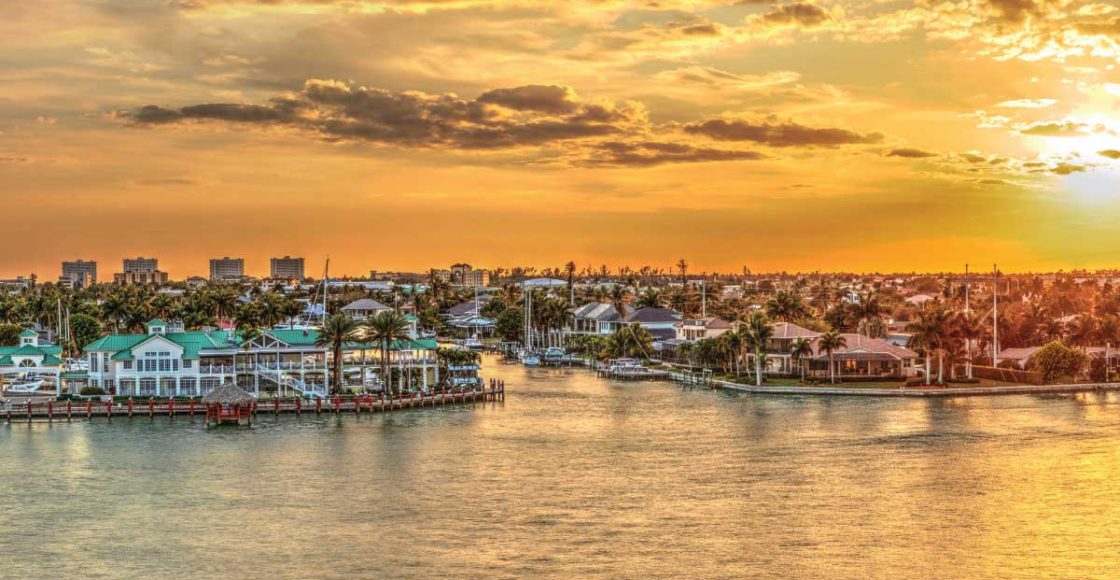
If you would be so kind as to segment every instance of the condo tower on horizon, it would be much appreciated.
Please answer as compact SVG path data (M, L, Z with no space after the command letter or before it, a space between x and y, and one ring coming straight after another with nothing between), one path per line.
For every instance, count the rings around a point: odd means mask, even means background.
M87 287L97 283L97 262L79 259L75 261L63 261L61 265L61 275L59 279L60 284L69 286L72 288Z
M114 282L121 284L160 284L168 282L168 273L158 270L158 259L154 258L136 257L138 258L125 258L122 262L122 272L114 274Z
M302 280L304 277L304 258L300 257L295 257L285 256L282 258L272 258L270 262L270 277L276 279L297 279Z
M209 264L209 278L212 282L235 281L242 279L244 276L244 258L237 258L223 257L210 259Z

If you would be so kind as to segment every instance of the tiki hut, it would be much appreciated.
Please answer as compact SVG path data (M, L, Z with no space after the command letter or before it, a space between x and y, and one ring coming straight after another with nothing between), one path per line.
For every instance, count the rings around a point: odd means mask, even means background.
M232 423L239 424L243 421L251 425L253 411L256 400L254 396L232 383L226 383L216 388L202 399L207 411L207 421L218 423Z

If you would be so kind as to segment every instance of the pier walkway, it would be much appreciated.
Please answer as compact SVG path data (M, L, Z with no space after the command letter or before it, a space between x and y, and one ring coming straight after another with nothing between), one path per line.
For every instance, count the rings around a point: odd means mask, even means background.
M473 389L445 390L424 394L415 393L393 397L367 395L335 396L311 400L296 398L263 399L252 404L252 415L272 414L333 413L378 413L418 408L491 402L504 402L505 390L503 381L492 381L488 387L482 386ZM206 416L206 405L199 400L131 400L125 401L58 401L9 403L2 412L7 422L41 420L63 420L123 417L188 416Z

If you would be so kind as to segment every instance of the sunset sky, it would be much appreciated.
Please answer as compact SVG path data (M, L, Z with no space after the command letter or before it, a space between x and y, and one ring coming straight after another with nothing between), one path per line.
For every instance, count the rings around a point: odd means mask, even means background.
M334 274L443 266L463 260L479 266L648 265L665 268L683 256L695 270L957 270L999 263L1008 271L1120 265L1120 70L1120 4L1059 0L890 1L644 0L36 0L0 0L0 176L7 250L0 262L0 276L57 277L60 259L97 259L104 279L129 255L157 256L174 278L206 273L208 257L243 256L250 274L263 274L272 255L303 255L316 275L329 254Z

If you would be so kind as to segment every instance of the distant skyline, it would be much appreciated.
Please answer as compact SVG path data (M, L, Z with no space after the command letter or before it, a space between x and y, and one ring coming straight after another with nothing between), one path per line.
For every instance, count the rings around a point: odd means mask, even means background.
M45 0L5 3L0 35L0 181L9 249L0 260L0 277L35 273L42 279L56 279L61 260L94 259L108 278L126 255L154 255L174 278L206 274L210 257L244 256L248 274L266 274L270 256L304 256L308 275L319 276L327 254L337 274L364 275L369 269L417 271L462 260L479 265L666 265L683 256L699 271L960 271L966 262L1010 271L1108 268L1120 264L1120 123L1115 120L1120 98L1120 7L1090 0L853 0L570 0Z

